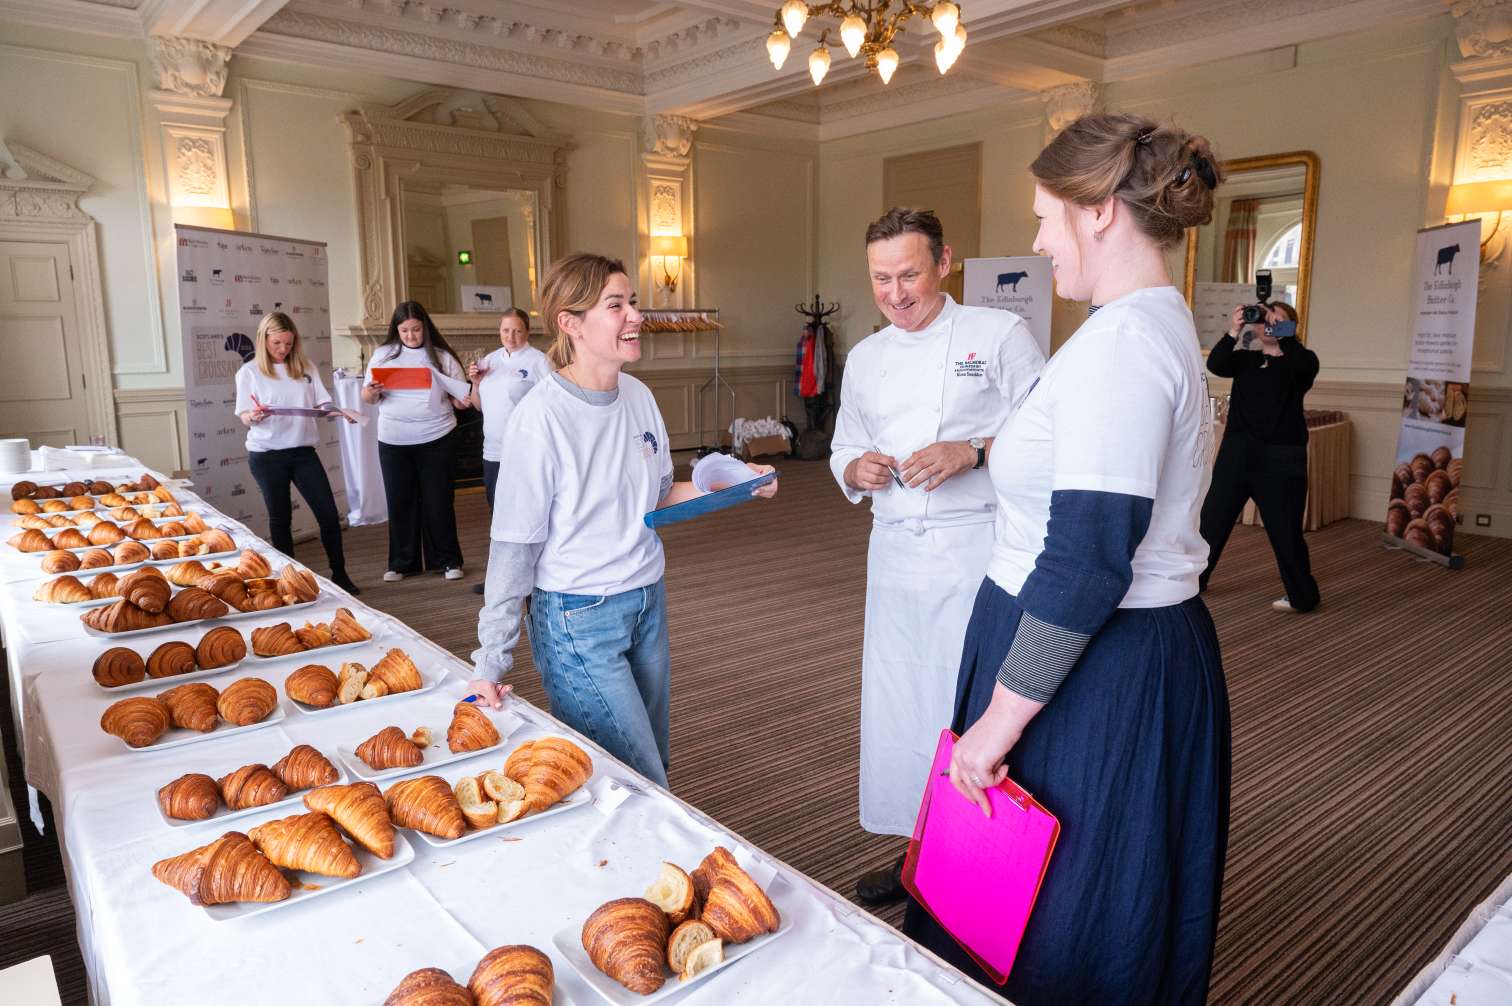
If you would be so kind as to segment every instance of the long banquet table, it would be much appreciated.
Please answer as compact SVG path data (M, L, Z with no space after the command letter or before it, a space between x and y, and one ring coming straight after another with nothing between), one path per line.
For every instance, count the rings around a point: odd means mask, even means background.
M730 848L770 890L792 925L747 955L673 995L675 1002L720 1004L792 1001L859 1004L998 1003L1002 1001L876 919L648 781L541 710L517 699L495 722L508 735L502 750L462 763L477 772L501 767L506 753L524 740L553 734L570 736L595 758L589 805L446 848L434 848L405 831L416 857L405 867L262 914L218 922L150 874L153 862L300 809L290 806L218 826L212 821L171 829L158 814L155 789L187 771L219 776L249 762L270 764L296 744L310 743L331 758L387 725L446 724L472 668L406 626L322 580L317 604L280 616L277 610L233 622L247 637L255 626L325 620L345 606L377 637L410 653L422 670L446 675L433 691L312 715L301 712L283 696L283 677L307 661L294 658L252 671L245 666L204 680L219 687L254 673L278 687L285 718L271 726L159 751L132 751L98 726L101 713L116 698L93 683L90 666L111 641L86 634L75 616L30 599L43 575L37 557L0 545L0 621L27 782L51 801L95 1004L379 1003L408 971L441 966L463 983L486 950L525 942L550 955L556 973L556 1003L590 1004L604 1001L567 961L554 940L572 942L592 909L612 898L641 895L666 859L690 869L718 843ZM173 487L180 502L274 561L278 554L247 528L221 515L186 488ZM135 480L146 468L28 474L43 485L83 478ZM144 653L165 639L198 639L202 627L122 639ZM0 489L8 490L18 477L2 476Z

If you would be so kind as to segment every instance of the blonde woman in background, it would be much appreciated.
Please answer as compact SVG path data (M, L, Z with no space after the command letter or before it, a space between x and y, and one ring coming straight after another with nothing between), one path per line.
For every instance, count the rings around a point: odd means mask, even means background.
M246 442L250 470L259 487L269 515L269 537L274 548L293 558L291 484L297 486L318 525L320 536L330 564L332 582L355 596L360 591L346 573L340 520L327 474L315 449L319 436L314 417L271 415L270 408L336 409L317 369L307 359L297 327L287 313L275 312L264 315L255 334L255 358L241 366L236 375L236 413L248 430Z

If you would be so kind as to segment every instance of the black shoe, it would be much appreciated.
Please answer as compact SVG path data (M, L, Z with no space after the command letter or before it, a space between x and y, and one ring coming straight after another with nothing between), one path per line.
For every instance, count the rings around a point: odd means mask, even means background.
M473 585L472 589L472 593L479 595L485 594L485 585L482 583Z
M907 895L901 879L904 857L899 857L897 861L889 866L863 874L857 883L856 892L859 900L868 905L882 905L901 900Z
M357 586L344 571L332 571L330 579L333 583L343 590L354 596L360 595L361 591Z

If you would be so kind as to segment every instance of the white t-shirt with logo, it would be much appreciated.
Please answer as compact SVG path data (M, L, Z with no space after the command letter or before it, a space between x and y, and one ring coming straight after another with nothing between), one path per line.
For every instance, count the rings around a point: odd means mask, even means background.
M270 407L299 408L313 408L332 401L315 366L311 365L304 378L297 380L289 378L287 364L279 363L272 365L277 377L271 378L263 374L254 360L244 364L235 375L236 396L235 411L239 415L255 408L257 403ZM248 427L246 441L247 451L260 452L318 445L317 419L297 416L269 416L261 422Z
M1008 310L961 306L946 294L944 306L928 328L911 333L891 325L863 339L846 358L841 402L832 443L831 467L837 481L853 503L870 494L874 519L881 524L949 525L993 522L996 500L987 470L965 470L931 492L889 483L886 488L863 494L847 486L842 475L850 462L868 450L893 456L901 465L912 452L939 442L995 437L1015 404L1033 384L1045 361L1024 320Z
M433 376L429 389L386 390L378 405L379 415L377 438L382 443L404 446L428 443L448 434L457 424L448 393ZM398 354L390 356L394 347L380 348L376 352L365 377L365 383L373 382L373 368L423 368L435 371L425 347L411 348L400 345ZM447 352L437 350L443 373L447 376L466 383L466 376L459 362Z
M527 345L512 353L503 346L487 355L480 364L487 371L479 382L478 389L483 415L483 457L485 461L498 462L506 422L516 406L536 383L551 373L552 368L546 355L536 348Z
M1120 607L1141 608L1173 605L1196 595L1209 550L1199 531L1199 515L1209 482L1208 456L1214 432L1205 373L1191 313L1181 294L1173 286L1141 289L1101 307L1047 363L1038 382L1001 431L988 465L1000 505L994 550L987 575L1010 594L1018 594L1044 546L1053 490L1087 490L1139 496L1154 500L1150 525L1133 558L1133 581Z
M508 478L508 505L495 508L490 537L503 542L545 543L536 568L535 587L555 592L597 595L615 594L656 583L664 572L664 553L658 536L644 524L644 515L658 506L662 481L674 471L664 422L650 390L635 377L621 373L618 398L608 405L591 405L551 378L540 382L519 402L509 419L501 442L501 478Z

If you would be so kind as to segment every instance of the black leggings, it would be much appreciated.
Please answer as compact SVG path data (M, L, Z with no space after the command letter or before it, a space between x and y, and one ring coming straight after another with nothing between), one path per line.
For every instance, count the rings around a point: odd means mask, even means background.
M288 449L248 452L249 468L259 487L268 511L271 544L282 553L293 558L291 483L297 487L317 522L321 539L333 573L344 573L344 557L340 519L330 484L323 465L314 447L302 446Z
M388 570L404 574L461 567L463 563L457 532L453 498L455 471L455 429L435 441L414 445L396 445L379 442L379 456L389 517L389 553Z

